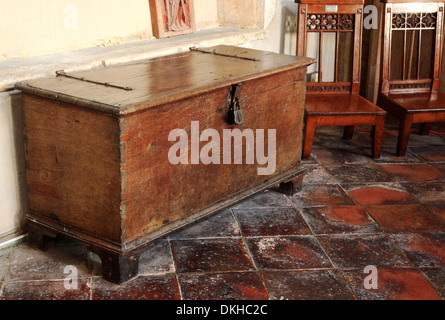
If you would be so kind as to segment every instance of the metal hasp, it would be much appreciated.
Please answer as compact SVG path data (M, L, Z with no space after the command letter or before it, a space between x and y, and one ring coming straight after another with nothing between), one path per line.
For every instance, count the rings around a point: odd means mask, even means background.
M241 89L241 84L235 84L237 85L233 85L230 89L230 103L228 113L228 119L230 124L235 124L239 125L243 124L244 120L243 110L242 109L240 101Z

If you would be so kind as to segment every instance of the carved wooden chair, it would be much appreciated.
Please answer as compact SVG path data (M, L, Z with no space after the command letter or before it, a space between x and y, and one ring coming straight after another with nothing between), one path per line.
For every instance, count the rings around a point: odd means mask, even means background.
M305 109L305 127L302 159L310 158L316 126L345 126L343 139L351 139L356 125L372 125L372 155L375 159L380 157L382 139L386 112L369 101L359 95L363 14L363 0L334 1L330 0L295 0L299 5L298 12L297 55L315 58L319 61L308 68L307 79L307 91Z
M413 123L422 123L420 134L429 134L432 122L445 122L445 94L438 91L440 79L442 52L443 34L443 23L444 3L432 0L425 1L395 0L383 0L383 39L379 98L377 104L400 120L396 156L405 156Z

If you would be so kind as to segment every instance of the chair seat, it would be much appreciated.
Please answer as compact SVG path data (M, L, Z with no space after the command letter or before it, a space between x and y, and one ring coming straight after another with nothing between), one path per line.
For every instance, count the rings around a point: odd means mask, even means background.
M357 115L383 115L387 113L384 110L374 104L361 96L357 94L307 94L306 99L305 110L307 115L314 116L334 116Z
M424 93L400 93L382 94L382 96L394 105L400 109L407 113L441 112L445 112L445 94L441 92L426 92Z
M381 143L383 134L386 111L378 107L374 104L357 94L310 94L306 96L304 136L302 159L309 159L310 157L316 126L345 126L343 139L351 139L354 131L354 127L358 125L372 125L372 156L379 159L381 151Z

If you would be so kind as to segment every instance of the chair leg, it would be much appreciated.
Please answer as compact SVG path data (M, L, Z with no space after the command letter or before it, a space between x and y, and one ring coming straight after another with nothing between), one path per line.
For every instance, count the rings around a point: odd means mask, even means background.
M419 133L421 135L429 135L429 132L430 134L432 124L430 123L423 123L420 128Z
M303 160L307 160L310 158L311 154L316 125L316 119L308 116L305 119L304 135L303 146L302 158Z
M346 140L350 140L352 139L355 127L353 126L345 126L344 130L343 139Z
M397 150L396 155L400 157L401 156L405 156L407 149L410 133L413 121L413 115L407 114L405 114L401 119L400 121L400 125L398 137Z
M380 158L381 154L381 150L383 134L384 130L385 118L385 116L377 116L376 118L376 122L372 129L372 157L376 159Z

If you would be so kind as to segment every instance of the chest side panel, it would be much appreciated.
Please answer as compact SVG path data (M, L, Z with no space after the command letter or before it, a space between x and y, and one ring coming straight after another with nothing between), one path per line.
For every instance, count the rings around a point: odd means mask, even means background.
M217 201L228 198L235 193L262 182L271 176L258 175L258 168L265 167L254 160L254 164L246 164L246 139L242 140L243 159L242 164L234 164L234 145L232 147L230 164L224 164L223 130L253 130L257 142L256 129L263 129L265 137L265 155L268 155L269 129L276 131L276 168L272 176L296 166L300 162L302 123L305 87L303 69L295 69L242 83L240 100L245 122L240 125L232 125L227 123L227 102L229 95L229 88L217 89L191 98L128 115L121 120L123 148L125 155L122 167L124 220L123 218L123 241L130 241L190 215ZM199 123L199 134L208 129L217 130L220 136L220 164L205 164L199 159L197 164L192 164L192 124ZM188 134L188 164L171 164L168 157L169 151L176 142L168 141L169 134L177 128ZM205 141L199 144L199 151L209 142Z
M74 227L98 237L113 241L120 242L120 192L121 188L119 172L120 157L119 150L119 129L118 120L103 114L72 106L68 104L31 95L23 94L23 101L27 184L28 190L29 216L41 215L67 226L67 228Z

